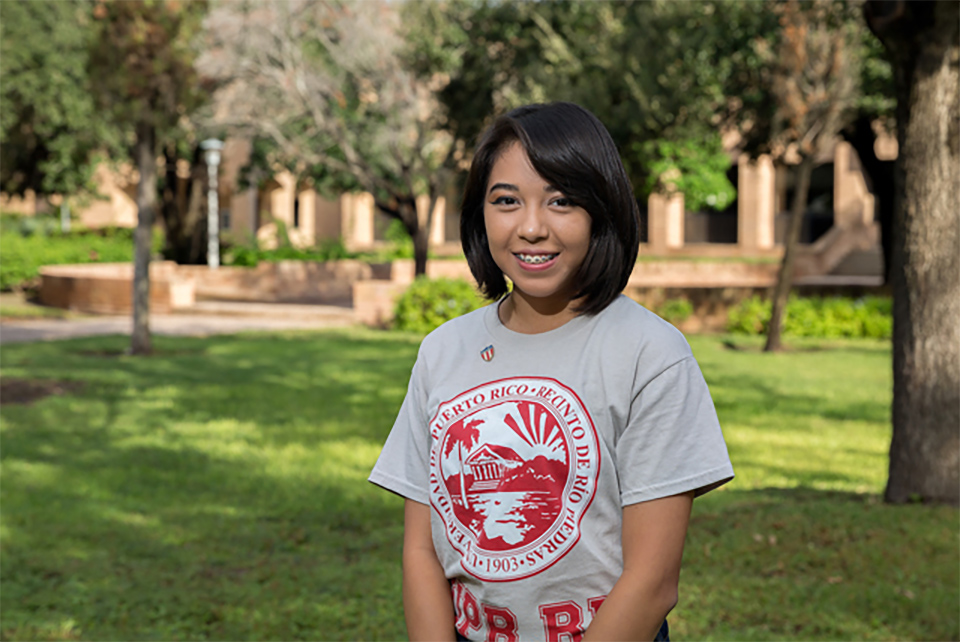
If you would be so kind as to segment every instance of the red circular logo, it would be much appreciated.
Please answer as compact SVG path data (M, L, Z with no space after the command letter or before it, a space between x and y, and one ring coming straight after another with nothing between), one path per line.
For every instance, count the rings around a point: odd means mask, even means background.
M461 554L461 564L470 575L489 581L509 581L539 573L567 554L579 538L581 520L594 495L600 464L596 431L588 414L574 392L553 379L525 377L497 381L472 389L441 405L431 424L431 501L443 519L449 543Z

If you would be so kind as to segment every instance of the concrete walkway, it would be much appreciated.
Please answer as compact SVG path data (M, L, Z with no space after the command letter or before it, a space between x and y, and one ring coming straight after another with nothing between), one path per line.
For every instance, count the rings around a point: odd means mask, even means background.
M207 336L217 334L230 334L249 331L270 331L340 327L355 324L352 308L332 306L224 302L200 302L194 308L175 314L152 314L150 322L153 334L175 336ZM129 315L119 316L100 316L75 319L11 320L0 321L0 345L6 344L119 334L130 336L133 321Z

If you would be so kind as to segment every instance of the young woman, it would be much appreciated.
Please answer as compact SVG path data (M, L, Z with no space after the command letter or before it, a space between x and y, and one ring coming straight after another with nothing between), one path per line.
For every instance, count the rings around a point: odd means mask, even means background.
M462 206L461 236L468 263L482 291L495 303L443 325L423 340L404 404L369 480L406 498L403 567L404 606L410 640L667 640L666 616L676 603L683 546L693 498L732 479L733 472L707 386L684 338L676 329L621 294L635 265L639 242L639 216L634 196L611 137L595 116L574 104L558 103L521 107L498 119L478 144Z

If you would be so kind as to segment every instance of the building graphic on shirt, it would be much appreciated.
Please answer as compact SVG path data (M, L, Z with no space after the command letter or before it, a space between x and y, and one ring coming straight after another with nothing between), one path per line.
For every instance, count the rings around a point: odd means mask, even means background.
M482 579L501 581L526 577L549 567L569 551L579 538L580 521L594 495L600 463L597 436L592 421L576 394L553 379L524 377L492 382L470 390L440 405L431 425L431 501L444 521L450 542L461 554L461 563L466 571Z
M474 479L469 488L471 491L480 492L496 490L508 472L524 464L523 460L515 452L508 448L489 444L484 444L465 460L464 476L469 475Z

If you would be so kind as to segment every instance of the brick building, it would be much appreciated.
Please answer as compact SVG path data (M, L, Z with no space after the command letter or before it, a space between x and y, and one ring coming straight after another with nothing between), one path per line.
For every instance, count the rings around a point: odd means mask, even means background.
M723 212L687 212L681 195L652 195L642 210L646 222L641 253L663 257L682 256L757 258L778 257L792 191L793 169L791 165L776 165L767 155L753 161L741 155L728 172L737 189L737 200ZM330 201L285 171L277 174L257 188L240 188L237 176L249 157L250 144L242 140L228 140L224 146L219 194L221 232L240 243L255 238L265 247L276 242L277 221L282 221L293 244L306 247L339 237L350 251L372 249L382 244L389 219L376 211L371 194L344 194ZM859 274L880 274L879 228L874 219L875 204L868 180L851 145L840 140L820 158L814 172L802 239L807 272L826 275L847 269ZM109 172L105 168L98 171L100 190L106 200L93 200L76 210L73 215L88 227L136 225L136 171ZM459 235L455 194L438 201L429 236L433 249L440 253L459 253ZM29 195L24 199L0 198L0 210L40 213L57 202L39 202ZM888 159L896 156L896 141L888 137L877 140L877 156ZM189 180L190 167L177 167L182 181Z

